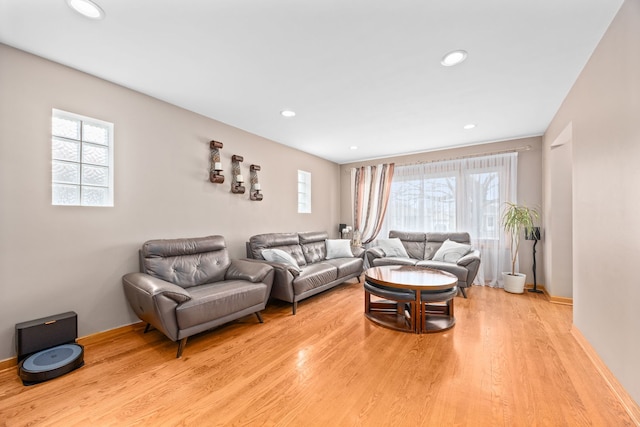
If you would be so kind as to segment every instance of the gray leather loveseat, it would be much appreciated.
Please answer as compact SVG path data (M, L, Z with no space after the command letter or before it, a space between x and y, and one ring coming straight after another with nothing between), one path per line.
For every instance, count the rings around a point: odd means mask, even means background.
M480 251L470 246L470 234L465 232L442 233L406 232L400 231L390 231L388 240L384 239L377 242L387 244L394 240L398 240L404 250L399 251L391 245L389 250L377 245L366 250L367 264L372 267L386 265L411 265L437 269L449 272L458 277L458 288L466 299L466 288L471 286L477 274L480 264ZM438 253L444 243L453 248L448 255L444 250ZM464 245L468 246L465 250Z
M274 267L275 273L271 297L293 303L293 314L296 314L297 305L298 301L319 293L342 283L349 279L359 277L363 271L364 253L362 249L358 250L340 251L342 253L333 253L331 245L337 243L344 243L348 245L349 241L343 241L330 239L327 232L292 232L290 233L271 233L252 236L246 246L248 258L265 262ZM276 255L275 260L266 254Z
M181 356L188 337L244 316L255 313L261 324L262 320L259 311L264 309L269 297L274 275L273 267L244 260L230 260L224 238L220 236L209 237L146 241L140 251L141 272L126 274L122 279L125 295L135 314L147 324L145 333L151 324L173 341L179 341L177 357Z

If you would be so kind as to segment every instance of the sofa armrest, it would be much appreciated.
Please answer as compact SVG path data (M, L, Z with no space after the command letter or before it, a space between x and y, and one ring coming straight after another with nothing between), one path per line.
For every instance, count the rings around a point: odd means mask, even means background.
M235 259L237 260L232 260L230 265L226 272L225 277L226 280L245 280L253 283L264 282L267 277L273 270L273 266L266 263L247 260L243 260Z
M179 330L175 313L176 309L180 304L190 300L191 296L184 288L149 275L144 273L130 273L123 276L122 281L126 298L131 308L139 318L162 332L173 341L177 341Z
M366 250L367 256L371 255L372 257L379 258L387 256L382 248L382 247L371 247Z
M364 248L360 247L351 247L352 253L355 258L360 258L364 259L366 251Z
M273 267L273 285L271 291L271 296L285 301L294 302L293 280L300 275L301 272L293 267L283 263L271 262L264 260L248 259L244 259L245 261L260 264L265 264Z
M371 267L374 266L374 259L380 258L384 258L386 255L382 248L380 247L372 247L365 250L365 268Z
M481 260L480 257L480 250L474 249L468 254L464 256L457 261L457 265L465 267L468 270L467 281L468 286L471 286L478 272Z
M136 288L147 294L150 298L154 298L159 295L164 296L178 303L182 303L191 299L190 294L183 288L174 284L154 277L144 273L130 273L123 276L122 280L124 285Z
M464 256L457 261L458 265L466 267L470 265L471 263L480 261L480 254L479 250L473 250Z

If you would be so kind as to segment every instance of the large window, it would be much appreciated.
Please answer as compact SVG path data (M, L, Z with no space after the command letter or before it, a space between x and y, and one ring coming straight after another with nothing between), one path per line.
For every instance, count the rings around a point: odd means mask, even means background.
M500 212L501 206L506 200L500 200L500 186L508 186L508 184L500 181L500 173L493 168L488 170L483 172L470 170L463 176L467 183L467 193L471 195L468 200L469 206L465 212L466 218L462 218L462 223L467 224L467 228L474 230L478 233L477 239L490 240L499 239L501 230L500 221L501 216Z
M113 124L87 117L54 109L52 113L52 205L89 206L113 206Z
M496 285L504 263L508 263L507 241L500 225L501 209L506 201L516 201L517 153L510 153L498 155L395 167L387 212L379 237L387 237L390 230L431 232L444 232L465 231L470 233L473 245L481 251L483 270L478 275L477 282Z
M298 213L311 213L311 173L309 172L298 170Z
M438 231L450 231L456 229L456 176L442 175L425 176L420 173L407 175L398 176L398 166L396 172L393 179L385 223L388 229L410 231L414 229Z

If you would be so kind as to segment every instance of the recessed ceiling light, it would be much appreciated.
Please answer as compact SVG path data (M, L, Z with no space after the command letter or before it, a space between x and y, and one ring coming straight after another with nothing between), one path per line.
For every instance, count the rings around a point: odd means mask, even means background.
M75 11L80 14L88 18L98 20L103 19L105 15L104 11L96 4L90 0L67 0L67 4Z
M358 146L350 146L350 149L353 150L357 150L358 148Z
M463 50L458 50L447 53L442 59L440 63L444 66L453 66L458 64L464 61L467 57L468 53Z
M468 130L475 128L476 126L475 124L471 123L464 125L463 129Z
M297 114L293 111L289 110L282 110L280 114L285 117L289 118L292 117L293 117Z

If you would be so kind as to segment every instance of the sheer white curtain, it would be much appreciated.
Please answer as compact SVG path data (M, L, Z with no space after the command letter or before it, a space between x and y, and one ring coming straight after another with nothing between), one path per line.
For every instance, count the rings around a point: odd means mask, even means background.
M517 184L517 153L503 154L395 167L387 211L379 236L388 236L389 230L439 232L466 231L470 233L472 245L480 250L482 259L480 269L474 283L477 284L502 287L501 280L501 272L510 269L509 243L502 230L500 222L502 209L506 201L515 201Z

